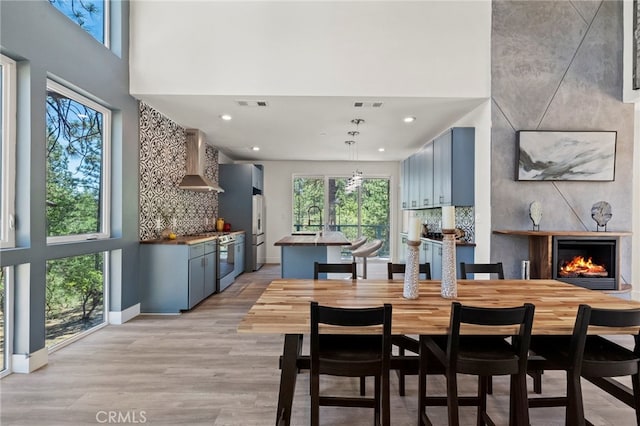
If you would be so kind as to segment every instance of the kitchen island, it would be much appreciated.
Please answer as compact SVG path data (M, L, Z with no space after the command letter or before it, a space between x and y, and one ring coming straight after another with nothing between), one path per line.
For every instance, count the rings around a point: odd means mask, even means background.
M281 247L281 274L282 278L295 278L306 279L313 278L314 268L314 262L325 263L340 263L342 246L349 245L350 241L340 232L325 232L323 233L285 236L273 245Z

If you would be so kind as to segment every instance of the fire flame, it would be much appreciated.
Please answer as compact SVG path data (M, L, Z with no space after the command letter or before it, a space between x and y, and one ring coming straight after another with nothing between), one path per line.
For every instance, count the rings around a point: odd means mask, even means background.
M579 274L583 273L592 274L601 274L607 272L605 267L601 265L593 264L591 256L586 261L583 256L576 256L569 262L564 265L560 268L561 273L572 274Z

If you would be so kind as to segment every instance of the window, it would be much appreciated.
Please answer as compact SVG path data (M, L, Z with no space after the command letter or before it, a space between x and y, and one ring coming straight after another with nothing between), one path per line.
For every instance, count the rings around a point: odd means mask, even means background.
M322 230L324 225L323 218L325 187L324 177L295 177L293 184L293 232L309 231L313 232Z
M1 145L0 150L0 162L1 166L0 177L0 197L1 201L0 216L0 247L13 247L15 243L15 173L16 167L15 158L16 96L16 63L5 56L0 55L0 132Z
M109 212L110 188L109 183L110 111L98 104L50 80L47 85L46 126L47 161L46 166L46 197L47 234L49 243L105 238L109 237Z
M109 48L109 19L110 5L108 0L48 0L53 6L86 31L97 40Z
M106 323L105 270L106 252L49 260L46 267L45 335L46 347L51 348L72 341L83 333Z
M385 243L379 252L381 257L389 256L390 214L390 182L388 178L364 178L361 185L354 192L346 191L348 177L294 177L293 184L293 232L309 231L313 232L324 229L339 231L343 233L347 239L352 240L360 236L365 236L370 240L379 239Z

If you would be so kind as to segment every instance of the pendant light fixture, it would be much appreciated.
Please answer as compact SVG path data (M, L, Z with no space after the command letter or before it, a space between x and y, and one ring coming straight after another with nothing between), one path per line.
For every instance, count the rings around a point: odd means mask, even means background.
M355 137L359 135L358 126L365 121L364 119L356 118L350 121L356 125L356 129L348 132L352 139L345 141L345 142L349 147L349 160L352 161L357 162L358 158ZM348 194L354 191L361 186L362 182L362 171L357 168L352 172L352 176L348 179L345 191Z

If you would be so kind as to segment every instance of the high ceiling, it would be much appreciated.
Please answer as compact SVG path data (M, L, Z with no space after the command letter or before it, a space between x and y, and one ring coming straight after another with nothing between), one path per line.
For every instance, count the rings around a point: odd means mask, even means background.
M372 161L397 161L407 157L425 143L447 128L481 103L479 99L323 97L277 97L154 95L142 96L143 100L181 125L190 128L200 128L206 135L209 143L234 160L264 161L269 160ZM219 117L227 113L233 118L226 122ZM350 121L357 118L364 119L362 123L357 126ZM346 140L356 140L352 149L346 144ZM406 124L403 119L410 116L416 120ZM360 133L354 137L347 133L357 129ZM256 101L266 102L266 106L256 106ZM248 106L240 105L239 101L247 101ZM363 107L353 106L360 101ZM251 150L258 145L259 151Z
M455 0L441 1L262 1L167 0L131 2L130 43L130 92L184 127L202 129L210 143L233 160L397 161L406 158L490 97L490 64L491 2ZM350 121L357 118L365 120L358 128L360 134L353 138L347 132L357 129ZM411 115L417 119L409 125L402 120ZM356 140L355 148L350 150L345 140ZM233 117L228 121L220 120L224 113ZM266 106L254 106L259 101Z

